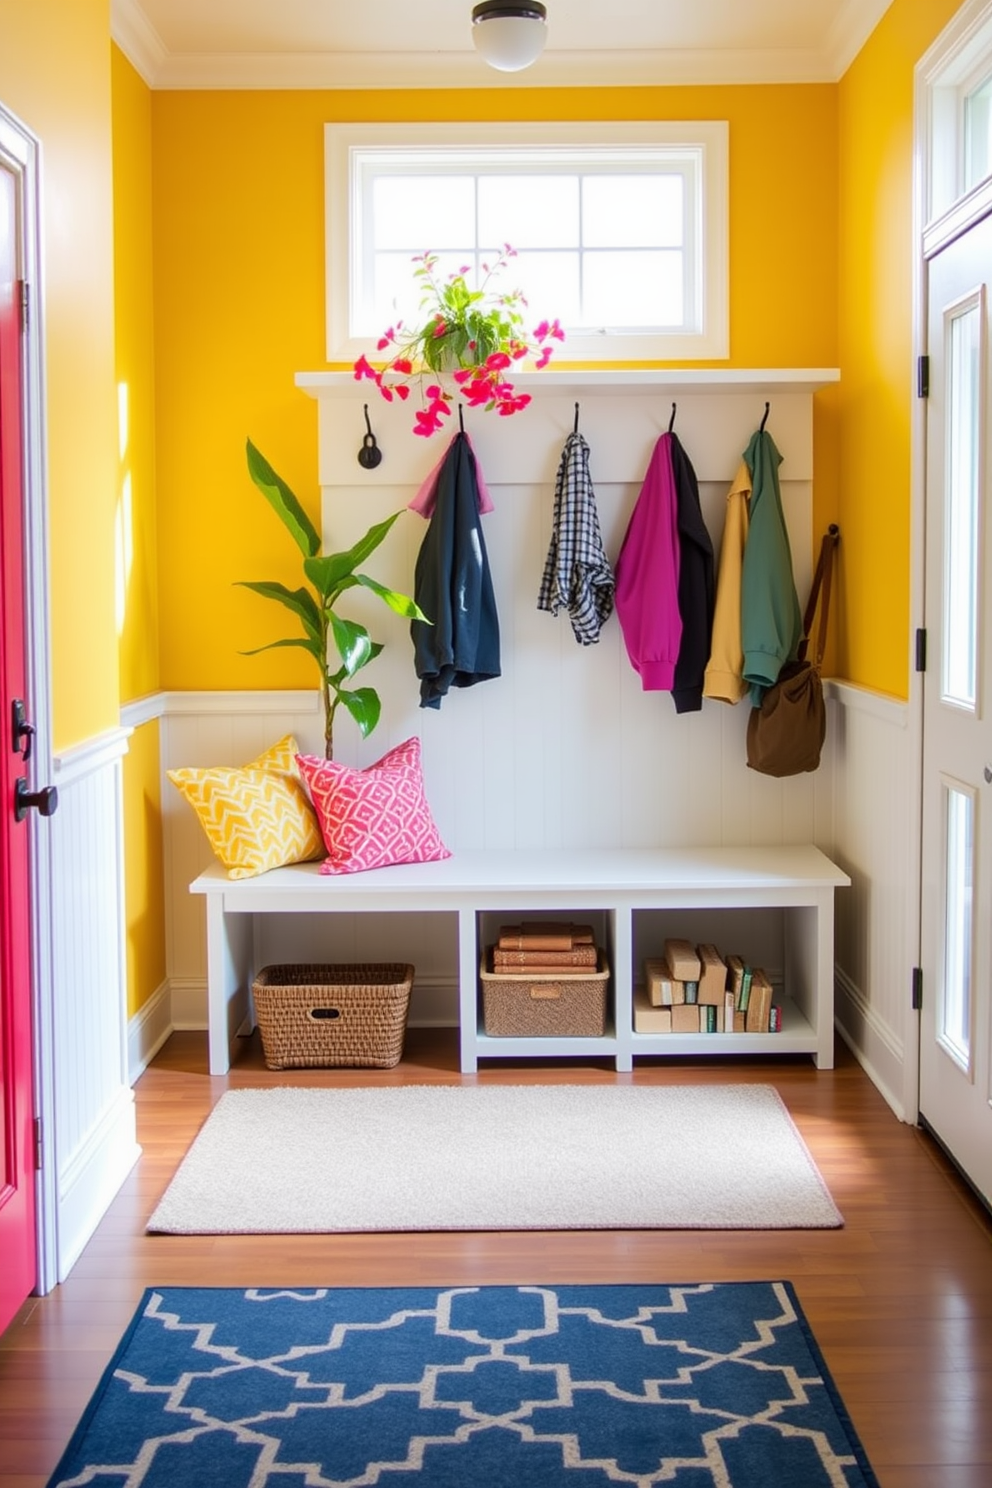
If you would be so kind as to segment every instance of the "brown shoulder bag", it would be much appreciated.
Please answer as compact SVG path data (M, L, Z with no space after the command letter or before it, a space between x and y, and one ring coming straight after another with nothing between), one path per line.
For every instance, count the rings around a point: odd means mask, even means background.
M834 549L839 539L839 528L832 523L822 540L819 557L804 617L804 634L799 646L796 660L783 665L776 683L766 691L759 706L752 708L747 727L747 765L758 772L777 777L783 777L817 770L827 726L820 670L825 647ZM821 601L815 656L813 662L806 658L818 600Z

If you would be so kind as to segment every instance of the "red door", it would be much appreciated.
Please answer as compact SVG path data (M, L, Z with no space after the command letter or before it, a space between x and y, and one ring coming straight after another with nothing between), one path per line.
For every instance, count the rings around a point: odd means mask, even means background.
M26 651L25 647L21 350L22 338L19 268L19 179L0 158L0 626L0 949L0 1272L0 1329L5 1328L36 1283L36 1262L33 1115L29 836L28 820L17 820L15 805L18 778L26 780L27 769L21 755L28 753L32 732L14 727L26 696Z

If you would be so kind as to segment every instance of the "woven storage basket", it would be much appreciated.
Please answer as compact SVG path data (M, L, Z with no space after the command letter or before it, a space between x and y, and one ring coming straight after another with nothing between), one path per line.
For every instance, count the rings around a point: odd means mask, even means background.
M413 965L398 963L374 964L287 964L266 966L258 974L253 985L255 1012L267 1066L272 1069L328 1066L395 1067L401 1056L414 970Z
M610 975L605 952L599 948L597 971L533 972L494 973L491 969L491 951L483 960L480 970L485 1034L496 1037L598 1037L604 1035L606 1024L606 993Z

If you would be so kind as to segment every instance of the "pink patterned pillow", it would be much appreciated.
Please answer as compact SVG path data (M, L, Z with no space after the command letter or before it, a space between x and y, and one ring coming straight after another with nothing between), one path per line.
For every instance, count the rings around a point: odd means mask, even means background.
M422 786L420 739L413 736L364 770L357 770L334 761L306 755L296 756L300 772L309 789L328 854L319 871L324 875L354 872L395 864L441 860L450 856L436 829Z

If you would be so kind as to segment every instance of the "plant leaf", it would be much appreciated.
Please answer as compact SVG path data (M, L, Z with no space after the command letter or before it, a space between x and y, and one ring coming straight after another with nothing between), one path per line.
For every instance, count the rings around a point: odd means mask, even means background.
M317 662L323 675L325 667L324 652L317 641L305 637L286 638L275 641L251 650L238 652L244 656L253 656L270 649L290 647L298 647L307 651Z
M354 574L354 581L377 595L397 614L405 618L422 620L431 623L414 600L403 593L387 588L365 574Z
M342 582L353 574L356 567L380 545L397 519L402 513L398 510L382 522L374 525L350 550L334 554L308 557L304 563L304 572L325 599L342 586Z
M280 583L272 581L236 581L236 586L245 587L265 597L280 603L298 615L310 635L319 640L322 633L321 613L315 600L308 590L302 588L292 591Z
M330 624L334 641L342 660L345 674L351 677L372 658L372 641L365 627L355 622L340 618L331 612Z
M320 536L306 512L292 491L273 469L249 439L246 443L247 461L250 476L292 536L300 549L307 556L316 554L320 548Z
M367 737L375 727L380 717L381 705L378 694L372 688L362 688L351 692L339 689L338 694L339 701L344 705L358 726L363 738Z

